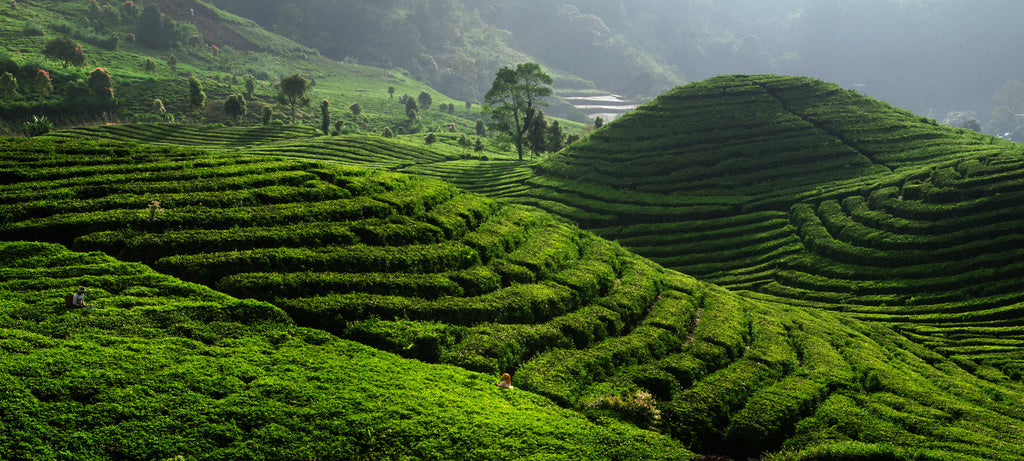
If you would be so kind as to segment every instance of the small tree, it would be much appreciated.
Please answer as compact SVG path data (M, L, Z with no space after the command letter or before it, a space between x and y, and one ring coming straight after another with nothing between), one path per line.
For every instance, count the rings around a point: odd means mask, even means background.
M396 90L393 86L389 86L387 92L388 92L389 100L393 100L393 96Z
M393 132L390 127L384 127L381 133L382 136L386 138L392 138L395 136Z
M559 123L556 119L548 126L547 139L548 143L547 150L551 152L557 152L565 147L565 134L561 128Z
M152 58L147 57L143 63L143 68L146 72L150 72L151 73L155 71L157 66L156 65L156 64Z
M53 88L51 76L46 70L38 69L33 82L33 89L44 98L49 96L52 92Z
M114 99L113 82L109 72L105 68L97 67L89 75L87 83L96 98L102 101L108 101Z
M409 111L418 111L419 108L415 100L411 97L405 96L404 99L404 103L406 107L406 113L408 114Z
M166 113L166 109L161 99L154 99L152 104L152 108L156 116L161 119L165 117Z
M418 111L414 109L407 111L407 117L409 121L410 124L414 124L419 117L418 115Z
M423 110L428 110L432 102L432 98L430 94L424 90L418 96L419 107Z
M427 145L431 145L435 143L438 139L435 133L431 132L427 134L425 138L425 142Z
M470 147L472 146L472 142L464 132L457 140L458 145L462 147L464 152Z
M247 98L252 99L256 86L256 80L254 76L250 74L247 74L244 81L246 96Z
M465 107L468 112L472 107L472 102L468 100L466 101L465 102Z
M308 105L308 99L305 95L309 89L309 84L306 78L299 74L296 74L282 78L280 86L279 100L289 105L291 112L291 120L294 125L296 114L296 105Z
M486 126L483 120L481 119L477 119L476 122L475 127L475 131L477 135L477 136L482 137L485 135L486 131Z
M261 110L261 123L266 126L270 124L272 116L272 108L268 105L264 105Z
M454 115L455 105L454 103L447 105L447 113L451 115Z
M329 107L330 103L327 99L323 99L320 104L321 120L321 130L324 135L328 135L330 130L331 120L329 111Z
M526 122L527 128L526 137L532 154L539 154L547 151L547 123L543 111L536 107L532 107L527 111Z
M202 83L194 76L190 76L189 81L189 105L192 110L202 110L205 105L206 95L203 90Z
M604 122L603 118L599 116L597 116L594 121L594 127L595 129L600 128L603 126Z
M80 66L85 64L85 51L81 46L73 40L67 37L55 38L46 43L42 52L44 56L62 63L63 67L67 68L71 65Z
M476 152L480 152L485 150L485 146L481 138L477 137L474 144L474 149Z
M3 72L0 76L0 98L5 99L13 99L16 95L18 86L17 79L9 72Z
M240 94L235 94L230 96L225 100L224 107L225 113L232 117L236 122L247 113L247 105L244 97Z
M355 117L359 116L361 112L361 107L359 103L354 103L350 104L349 109Z
M170 55L166 61L168 66L174 74L178 71L177 70L178 61L175 55Z

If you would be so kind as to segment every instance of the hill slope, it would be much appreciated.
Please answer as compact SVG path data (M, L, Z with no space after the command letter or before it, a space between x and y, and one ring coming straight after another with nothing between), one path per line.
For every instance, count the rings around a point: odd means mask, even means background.
M273 303L298 324L425 361L459 365L462 369L414 364L328 336L286 326L250 334L238 316L203 325L157 316L152 330L138 339L130 323L113 322L109 336L130 336L103 352L113 354L126 342L145 350L166 337L187 337L210 371L238 369L254 349L275 349L255 359L269 376L238 384L238 391L274 408L270 415L225 436L203 431L194 437L230 451L235 440L250 440L256 452L296 446L340 432L350 438L317 446L330 455L352 449L365 456L490 456L488 443L489 417L509 406L493 399L521 399L512 405L536 416L539 427L564 428L547 417L562 414L571 422L565 433L510 433L499 446L512 456L680 458L694 452L743 457L778 451L777 459L843 459L861 456L931 459L1021 459L1024 389L991 367L943 357L888 328L810 307L740 296L661 267L537 210L462 192L443 182L334 164L232 152L61 139L2 140L0 240L43 240L105 253L232 294ZM89 267L45 263L31 251L65 254L53 247L13 244L29 255L3 257L11 275L39 265L73 277L40 278L35 288L16 281L8 286L5 335L42 335L35 342L53 347L78 347L77 337L36 327L82 318L82 313L46 309L66 286L89 285L99 318L144 315L149 309L132 306L168 304L142 282L90 275ZM22 428L54 405L79 405L85 412L101 410L92 400L71 404L77 395L41 396L7 381L31 410L5 428ZM220 297L200 306L173 304L172 314L190 316L233 304L230 297L190 285L182 298ZM129 402L128 389L154 388L153 383L110 379L99 403ZM144 449L124 442L130 458L174 456L177 444ZM490 384L502 370L512 372L517 394L503 394ZM144 423L136 422L83 442L122 440ZM356 390L359 411L331 413L348 396L330 393ZM129 371L113 360L92 364L106 375L121 376ZM292 419L294 400L323 411ZM46 458L26 447L40 446L27 438L17 456ZM463 391L458 413L439 402ZM35 373L31 363L12 366L10 374ZM437 434L448 424L477 432ZM75 420L51 423L60 429L85 427ZM430 384L427 389L410 387L406 374ZM31 425L20 438L53 430ZM675 442L635 427L655 429L674 438ZM81 341L108 341L99 332ZM572 412L549 408L547 398ZM279 312L260 302L258 312ZM153 396L179 394L155 388ZM297 460L297 452L284 452L280 457ZM486 379L464 369L490 372ZM398 402L388 408L371 402Z
M663 437L624 426L599 426L540 397L525 392L503 392L493 386L493 377L447 366L427 365L333 337L320 331L295 327L280 311L265 303L243 301L163 275L137 263L123 263L98 253L75 253L53 244L0 242L3 302L0 311L0 347L5 351L0 366L2 422L0 455L5 459L204 459L332 459L465 458L492 459L505 456L623 456L627 453L646 453L650 458L675 459L688 454ZM84 284L96 310L66 309L60 302L65 290Z
M969 131L936 125L933 121L822 82L804 78L768 76L727 76L681 87L640 108L544 162L518 199L572 219L592 230L662 264L722 285L825 308L857 312L859 317L899 326L947 355L964 356L998 365L1013 376L1020 376L1020 352L1011 344L1022 338L1017 330L1021 277L1015 261L1020 248L1018 199L1023 160L1021 146Z

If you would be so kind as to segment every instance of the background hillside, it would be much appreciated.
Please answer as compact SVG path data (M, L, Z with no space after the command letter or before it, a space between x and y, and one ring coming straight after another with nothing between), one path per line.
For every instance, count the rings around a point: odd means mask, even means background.
M978 2L966 0L858 0L850 1L666 0L642 1L609 0L578 2L540 0L510 3L487 0L394 0L369 4L357 1L329 2L294 0L286 2L218 0L216 4L337 59L350 59L380 67L399 66L438 89L459 99L478 98L488 87L495 68L529 58L560 74L572 74L555 85L565 89L591 87L645 100L687 81L734 73L768 73L812 76L858 90L914 112L956 125L973 117L991 134L1012 132L1020 124L995 111L998 107L1019 108L1020 100L1010 104L992 98L1009 81L1020 81L1024 69L1014 57L1021 33L1014 20L1022 14L1020 2L1005 0Z

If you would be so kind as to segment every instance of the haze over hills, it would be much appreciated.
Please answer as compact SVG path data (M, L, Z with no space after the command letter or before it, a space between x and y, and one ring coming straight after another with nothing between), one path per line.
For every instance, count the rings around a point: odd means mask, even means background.
M379 67L399 66L456 99L476 98L488 89L494 68L529 59L567 76L555 88L594 88L630 97L651 98L676 85L724 74L759 73L812 76L850 88L861 88L866 94L941 121L952 111L971 112L989 133L1003 135L1005 123L990 124L994 109L1002 105L992 97L1009 80L1021 81L1024 69L1014 56L1022 37L1015 21L1022 13L1020 2L1009 0L976 1L964 0L856 0L852 1L668 0L639 1L609 0L578 2L534 0L511 3L489 0L456 0L432 1L392 0L381 2L298 0L288 2L217 0L217 6L247 17L336 59L348 58Z

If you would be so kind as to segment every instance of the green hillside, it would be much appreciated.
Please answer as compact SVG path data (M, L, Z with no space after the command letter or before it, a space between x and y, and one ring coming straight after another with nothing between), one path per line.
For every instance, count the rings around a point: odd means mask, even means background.
M491 459L504 456L571 457L649 453L650 458L677 459L687 453L664 437L620 425L598 426L531 393L498 391L492 377L448 366L426 365L333 337L321 331L295 327L281 311L265 303L238 299L158 273L140 264L120 262L100 253L76 253L54 244L0 242L3 304L0 313L2 413L0 457L4 459L454 459L458 458ZM81 284L87 285L94 310L63 308L63 293Z
M853 317L883 322L946 356L994 365L1015 378L1021 377L1020 285L1023 281L1017 259L1022 250L1019 220L1020 173L1024 165L1021 146L969 131L936 125L933 121L813 79L772 76L725 76L675 89L543 162L517 201L532 204L574 220L589 229L663 265L735 290L746 290L759 297L846 312Z
M991 365L937 353L897 330L803 303L737 295L650 262L544 212L461 191L446 182L324 161L272 155L275 135L234 129L221 132L221 147L205 148L73 140L73 135L0 141L0 235L4 276L2 314L6 371L3 425L7 459L50 459L60 452L85 453L96 459L236 459L241 456L292 459L319 457L486 459L502 456L544 459L687 459L690 453L780 459L1023 459L1024 388ZM446 164L446 155L379 138L357 143L380 160L416 157L419 167ZM61 295L79 285L87 286L94 311L62 309ZM54 449L41 439L50 433L78 434ZM515 391L493 387L500 372L512 373ZM331 137L323 152L353 152L334 145L347 137ZM266 151L253 156L226 148L232 135L242 150ZM450 159L492 165L514 162Z
M342 120L342 132L379 131L387 126L397 133L417 133L455 126L460 132L471 133L480 112L478 105L466 108L464 99L455 100L416 80L401 68L387 69L333 60L320 55L316 50L269 32L250 20L227 13L206 2L167 0L143 3L102 1L92 2L54 2L47 0L14 1L0 16L0 74L10 73L17 83L13 93L0 92L0 134L22 134L22 123L42 114L59 127L111 122L214 123L249 126L261 124L261 111L266 107L272 111L272 122L291 121L290 109L280 104L277 97L281 78L299 73L310 83L309 106L298 107L298 123L320 127L320 101L328 100L332 124ZM45 56L43 50L49 41L66 36L82 47L85 62L64 67L62 62ZM96 67L106 69L111 77L113 98L97 96L87 82ZM409 122L402 96L416 97L424 91L432 95L432 106L418 109L418 119ZM225 112L224 101L233 94L244 94L247 112L236 121ZM190 107L189 77L197 78L207 98L201 108ZM51 83L49 89L41 89L38 74L42 69ZM357 103L361 110L357 115L349 108ZM252 77L251 95L245 84ZM442 104L453 109L440 110Z

